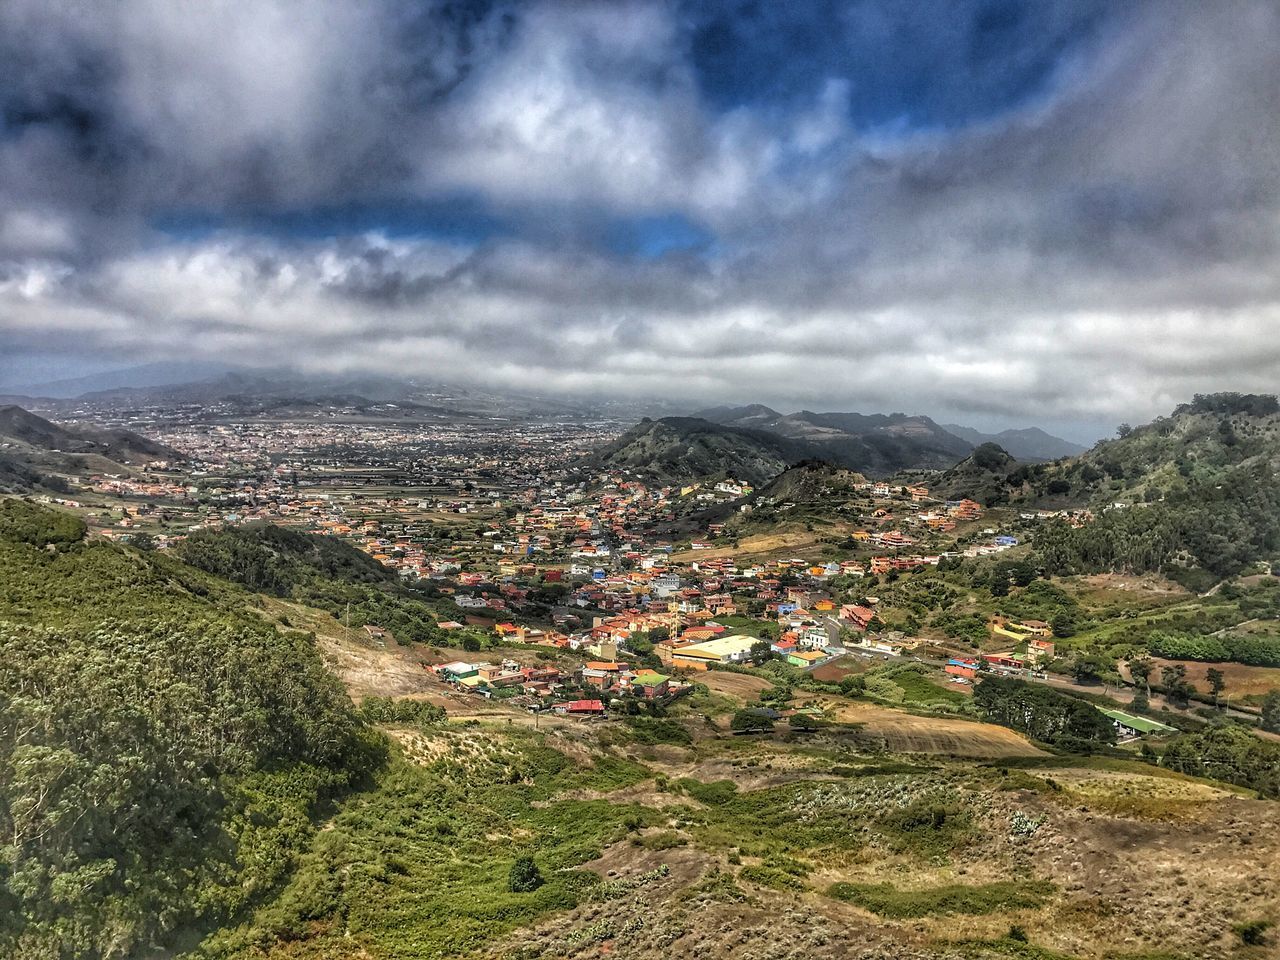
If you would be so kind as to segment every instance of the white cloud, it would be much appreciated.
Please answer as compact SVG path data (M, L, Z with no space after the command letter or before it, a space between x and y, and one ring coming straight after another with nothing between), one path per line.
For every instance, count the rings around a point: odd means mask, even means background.
M848 121L849 84L831 79L804 108L713 110L700 93L679 19L661 3L533 4L509 28L499 15L470 27L466 44L413 19L409 6L336 0L180 7L157 0L130 0L88 17L81 7L15 1L0 9L0 33L30 41L39 61L24 75L0 73L27 109L57 113L49 91L72 90L87 112L0 133L0 326L7 343L53 341L123 356L190 356L517 383L521 385L847 407L990 412L1012 418L1138 419L1206 389L1275 389L1280 352L1271 345L1280 307L1280 119L1271 103L1280 80L1280 13L1269 3L1241 3L1230 18L1203 4L1134 8L1101 38L1089 60L1067 63L1034 101L960 128L858 130ZM142 229L151 216L185 204L218 212L433 196L467 191L513 220L510 235L463 245L379 234L287 242L225 231L201 240L175 240ZM714 230L716 254L629 260L598 249L571 225L673 211Z

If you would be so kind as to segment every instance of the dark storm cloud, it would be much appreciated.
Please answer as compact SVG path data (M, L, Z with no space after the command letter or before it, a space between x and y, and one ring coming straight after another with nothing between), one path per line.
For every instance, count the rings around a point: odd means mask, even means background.
M959 3L359 2L352 0L185 5L149 0L102 4L16 0L0 6L0 332L10 355L67 347L120 358L192 356L538 384L539 388L650 393L833 407L945 409L1013 418L1132 418L1156 412L1200 389L1273 389L1280 360L1271 333L1280 317L1280 123L1272 101L1280 84L1280 12L1273 3Z

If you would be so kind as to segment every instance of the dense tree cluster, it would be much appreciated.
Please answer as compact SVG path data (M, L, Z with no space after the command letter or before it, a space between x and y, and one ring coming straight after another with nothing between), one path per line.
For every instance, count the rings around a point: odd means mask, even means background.
M369 623L387 629L401 642L446 643L449 639L436 627L439 617L423 596L401 583L393 571L352 546L336 538L300 533L265 524L251 524L227 530L198 532L179 545L174 553L185 563L253 590L300 601L328 611L355 628Z
M442 707L425 701L406 699L397 699L375 696L370 696L361 701L360 712L362 717L372 723L415 727L423 730L440 725L446 719L446 712Z
M990 720L1020 731L1044 743L1087 749L1093 745L1115 743L1116 735L1113 723L1092 705L1044 686L1010 679L989 676L981 679L974 688L973 699L975 706Z
M1232 471L1218 481L1192 485L1167 494L1162 501L1102 512L1095 521L1077 529L1060 520L1044 524L1034 542L1038 560L1049 574L1110 570L1141 572L1160 571L1177 577L1184 571L1204 570L1209 576L1208 582L1241 574L1261 560L1270 560L1280 555L1280 482L1265 465L1252 464Z
M1275 395L1255 394L1244 394L1233 392L1223 392L1209 395L1195 394L1191 403L1181 405L1175 409L1174 415L1185 413L1199 413L1223 416L1233 416L1264 417L1280 412L1280 402Z
M2 499L0 503L0 539L37 546L64 545L78 542L83 539L86 529L84 522L70 513L48 509L17 499Z
M1224 723L1201 732L1180 736L1169 744L1161 759L1162 766L1191 775L1207 777L1251 788L1268 797L1280 798L1280 744L1262 740L1240 726Z
M1169 416L1135 429L1122 430L1117 439L1105 441L1081 458L1052 466L1035 486L1044 494L1072 493L1074 499L1092 501L1098 520L1077 530L1060 523L1045 526L1035 542L1042 563L1049 574L1106 570L1161 571L1199 589L1242 572L1259 562L1274 560L1280 552L1280 482L1271 466L1280 450L1280 404L1274 396L1227 393L1196 397Z
M1280 733L1280 690L1273 690L1265 697L1261 706L1261 725L1264 730L1274 733Z
M310 818L316 806L378 760L380 749L304 633L280 633L247 611L247 595L166 558L101 543L71 543L51 552L37 542L72 535L61 515L42 510L9 530L24 539L0 538L0 955L30 958L122 957L146 948L179 927L198 926L226 918L283 880L295 855L311 834Z
M305 590L317 579L340 580L349 583L380 583L394 580L394 573L372 558L337 538L310 535L263 523L256 523L224 530L196 531L177 547L176 555L186 563L259 592L287 598L300 588Z

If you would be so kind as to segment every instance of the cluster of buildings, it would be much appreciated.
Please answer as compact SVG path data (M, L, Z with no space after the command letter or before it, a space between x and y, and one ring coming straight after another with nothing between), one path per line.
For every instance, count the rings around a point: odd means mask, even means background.
M455 660L429 668L441 680L460 690L487 697L514 697L531 709L581 716L605 716L611 702L625 698L647 701L668 702L690 689L691 685L653 670L640 668L615 660L586 662L575 673L567 674L554 666L543 664L524 666L512 659L505 659L497 663Z
M735 478L682 485L649 482L621 471L582 474L582 454L616 434L616 425L529 421L353 422L314 416L297 420L177 423L149 432L189 457L180 470L152 470L143 478L100 477L94 491L122 499L109 525L116 536L163 523L163 544L194 530L262 521L344 539L410 581L424 582L443 598L441 628L479 627L503 641L573 649L604 663L650 647L670 669L698 669L748 660L766 630L771 651L800 666L818 663L849 645L886 646L873 601L861 596L858 579L918 571L952 557L980 557L1016 548L1018 537L994 529L976 530L986 511L975 500L940 500L926 486L864 482L846 514L857 528L821 561L810 556L741 560L732 547L734 507L716 512L717 520L689 522L710 501L735 504L755 491Z

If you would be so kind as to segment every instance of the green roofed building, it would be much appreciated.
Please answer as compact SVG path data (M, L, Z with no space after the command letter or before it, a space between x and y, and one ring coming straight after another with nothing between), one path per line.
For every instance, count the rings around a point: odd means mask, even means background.
M1152 734L1172 733L1176 732L1175 728L1153 720L1115 710L1099 708L1101 713L1108 717L1116 726L1120 739L1131 739Z
M650 670L642 670L636 674L632 681L632 685L643 691L644 695L648 698L665 696L669 688L669 677Z

